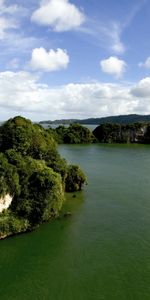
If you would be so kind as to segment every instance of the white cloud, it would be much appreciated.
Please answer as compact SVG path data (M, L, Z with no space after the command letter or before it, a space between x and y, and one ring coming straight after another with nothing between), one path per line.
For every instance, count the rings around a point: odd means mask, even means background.
M67 68L69 61L69 57L66 50L60 49L59 48L55 51L56 50L51 49L47 52L44 48L40 47L42 48L37 48L33 49L32 54L32 56L30 64L33 69L47 72L56 71L58 70Z
M98 117L112 115L135 113L143 113L145 114L150 112L150 100L149 102L150 94L150 77L141 81L135 86L127 86L119 84L101 83L102 82L93 83L77 84L71 83L66 85L53 88L47 85L39 83L39 78L32 74L25 72L0 72L0 107L1 111L4 115L3 118L7 118L19 114L29 117L35 120L66 118L77 118ZM144 81L143 91L145 87L148 94L139 93L134 89L140 88Z
M45 42L46 44L46 39L32 36L25 35L24 33L20 32L12 32L9 34L7 34L7 37L3 42L4 49L2 49L4 53L4 54L12 56L12 54L15 56L21 57L23 53L24 54L30 54L34 48L38 47L39 44L43 44ZM24 61L23 62L24 64Z
M16 27L15 23L11 20L7 19L3 17L0 17L0 40L2 40L6 37L7 31L8 30Z
M1 70L6 69L19 69L23 68L26 59L26 55L31 54L32 49L42 44L47 42L45 37L40 38L34 36L30 36L31 30L30 26L27 26L27 19L31 14L31 8L30 10L21 5L24 5L23 0L22 0L20 4L18 0L11 1L5 0L0 0L0 41L1 45L0 49L1 63ZM19 59L19 65L16 61L15 58ZM26 28L24 31L24 25ZM28 28L30 33L28 34ZM49 45L50 47L50 42Z
M148 98L150 101L150 77L147 77L143 79L136 84L131 90L132 95L136 96L137 97Z
M5 0L0 0L0 15L5 14L11 14L9 15L16 13L18 9L18 5L14 4L15 5L6 6L5 4Z
M140 62L142 63L139 63L139 67L144 67L148 69L150 69L150 57L148 57L144 63Z
M104 20L104 14L100 15L100 11L99 14L99 19L91 18L87 17L86 20L87 21L84 25L80 27L80 31L92 37L88 40L93 43L93 42L98 46L105 48L109 53L111 53L119 55L123 53L127 50L128 46L126 48L126 46L122 40L122 36L125 29L130 27L131 26L134 19L140 11L145 4L146 4L147 0L141 0L134 4L132 2L131 5L130 12L127 13L127 15L125 11L123 18L118 15L118 19L110 19L110 17L106 18L105 21L101 21Z
M0 40L7 38L7 36L8 30L17 28L17 23L13 16L17 11L18 10L18 6L16 5L6 6L4 0L0 0Z
M150 77L147 77L141 80L135 85L131 88L131 96L138 100L138 110L140 113L144 113L146 112L150 114Z
M113 21L109 21L105 23L95 20L87 18L87 22L86 22L85 26L81 26L79 30L83 33L90 36L91 38L88 37L88 41L93 42L95 41L96 46L98 46L107 49L107 51L112 52L110 53L120 54L124 53L126 49L125 46L121 40L122 28L122 26L117 22Z
M112 56L107 59L102 60L101 59L100 64L102 71L108 74L113 75L117 78L121 78L123 74L126 70L127 65L126 65L125 61L121 60L116 57L115 57Z
M111 49L114 53L121 54L125 52L125 47L121 40L122 29L120 24L119 24L115 22L114 21L111 25L111 28L108 29L107 34L110 39L111 41L112 39Z
M49 25L53 30L58 32L71 30L76 28L78 27L84 22L85 18L84 14L73 4L68 1L70 0L47 0L45 1L41 1L40 7L33 13L31 20L41 25Z

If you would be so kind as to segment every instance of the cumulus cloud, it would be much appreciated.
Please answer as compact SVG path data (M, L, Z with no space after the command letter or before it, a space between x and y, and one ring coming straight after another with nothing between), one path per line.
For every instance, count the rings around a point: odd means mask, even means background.
M126 65L125 61L121 60L116 57L115 57L112 56L107 59L102 60L101 59L100 64L102 71L108 74L113 75L117 78L121 78L123 74L126 70L127 65Z
M60 49L59 48L55 51L56 50L51 49L48 51L46 51L42 46L41 48L37 48L33 49L32 53L32 57L30 63L31 67L36 70L39 70L47 72L56 71L58 70L67 68L69 61L69 57L66 50Z
M137 97L148 98L150 101L150 77L147 77L143 79L136 84L131 90L131 94Z
M150 77L146 77L138 82L137 84L132 87L130 92L132 97L133 97L138 100L138 112L143 113L148 112L146 113L150 113Z
M150 57L148 57L144 63L140 62L139 65L139 67L144 67L148 69L150 69Z
M3 118L7 118L13 115L20 114L31 118L35 120L47 119L70 118L77 118L98 117L112 115L135 113L143 113L145 114L150 112L150 103L149 99L150 95L150 77L145 80L144 79L132 87L119 84L101 83L101 82L78 84L71 83L66 85L53 88L39 82L39 78L27 72L0 72L0 106L1 112L5 112ZM146 88L147 94L142 94L141 89L141 85L143 90ZM137 92L140 87L140 93Z
M48 25L55 31L59 32L63 31L67 31L78 27L84 22L85 18L84 14L73 4L68 1L70 0L44 0L46 1L41 1L40 7L33 13L31 20L35 22L40 25Z

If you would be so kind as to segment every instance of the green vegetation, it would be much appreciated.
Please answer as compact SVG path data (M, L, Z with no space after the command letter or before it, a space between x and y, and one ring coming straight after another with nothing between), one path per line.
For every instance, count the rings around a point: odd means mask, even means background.
M80 168L79 166L70 165L68 168L68 170L66 180L66 191L70 192L74 190L75 191L80 191L82 187L82 185L86 182L86 178L84 174Z
M89 124L93 125L110 123L113 124L131 124L139 122L150 122L150 115L144 115L130 114L128 115L122 115L112 116L97 118L79 119L62 119L51 121L49 120L45 121L41 121L40 124L66 124L77 123L85 125L88 124L89 126Z
M27 219L23 218L17 217L17 215L12 213L12 211L8 210L7 211L3 211L0 216L0 238L4 238L8 236L13 234L17 234L21 232L25 232L25 231L29 230L30 226L29 222Z
M80 191L86 182L86 178L79 166L68 165L65 159L60 156L57 150L57 143L77 144L82 143L92 143L97 141L107 143L150 143L150 124L146 123L138 123L123 125L106 123L99 126L92 132L87 128L79 124L75 123L67 127L61 125L55 129L45 129L40 125L31 123L31 121L21 117L16 117L4 123L0 128L0 208L4 203L7 195L12 201L8 209L4 210L0 209L0 238L13 234L34 229L40 224L58 216L63 204L65 200L65 192L71 192Z
M59 143L72 144L81 144L92 143L96 141L96 140L92 132L87 128L77 123L73 123L68 127L66 127L62 125L58 126L56 129L49 128L49 132L53 135L54 139Z
M106 143L150 143L150 125L146 123L137 123L124 125L114 124L106 123L108 124L101 124L100 126L96 127L93 133L96 138L99 142Z
M0 127L0 195L1 199L8 194L13 198L11 204L7 210L0 213L0 238L16 233L23 232L31 230L41 223L47 221L53 217L57 217L65 200L64 192L67 191L72 192L81 190L83 185L86 181L85 175L78 166L69 166L65 160L61 158L57 150L57 144L54 138L54 134L50 130L46 130L39 125L34 125L31 121L21 117L16 117L9 120Z

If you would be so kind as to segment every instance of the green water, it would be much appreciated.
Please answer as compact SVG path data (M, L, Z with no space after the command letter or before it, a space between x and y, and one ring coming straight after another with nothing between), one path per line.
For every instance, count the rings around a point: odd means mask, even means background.
M28 299L51 300L98 300L102 299L111 300L150 300L150 294L150 146L127 146L112 146L102 145L72 146L62 145L59 152L71 162L79 163L85 171L88 177L88 185L75 199L70 194L62 212L71 211L73 216L67 218L61 217L57 220L41 226L37 231L0 241L0 300L7 300L24 300Z

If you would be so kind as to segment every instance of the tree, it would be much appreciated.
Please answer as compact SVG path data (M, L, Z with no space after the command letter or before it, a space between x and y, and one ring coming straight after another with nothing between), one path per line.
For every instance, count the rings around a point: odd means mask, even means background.
M0 143L0 152L4 152L9 149L13 149L17 152L19 152L23 155L25 156L27 155L31 156L36 159L46 159L46 157L50 155L50 153L56 150L56 143L54 140L53 136L41 126L36 124L33 124L31 121L19 116L12 119L10 119L1 126Z
M83 185L83 184L87 183L87 180L85 175L82 171L79 166L75 165L70 165L68 168L68 170L66 180L65 182L66 186L66 191L69 192L80 191L82 189Z
M84 144L89 143L93 143L95 140L95 138L91 131L87 128L77 123L74 123L67 127L61 125L55 129L57 135L57 139L58 143L75 144L83 143Z
M4 196L7 194L11 194L9 195L14 196L14 194L18 194L17 195L20 193L20 189L19 178L16 167L10 164L9 163L5 155L1 153L0 154L0 196Z

